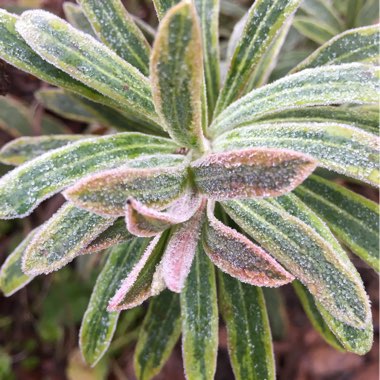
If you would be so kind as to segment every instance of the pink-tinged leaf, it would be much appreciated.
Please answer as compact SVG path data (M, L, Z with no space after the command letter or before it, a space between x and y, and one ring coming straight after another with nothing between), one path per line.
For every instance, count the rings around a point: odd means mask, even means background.
M217 200L238 199L257 197L275 197L291 191L305 180L317 166L317 161L305 154L284 149L254 148L213 154L206 156L192 163L191 167L194 173L194 179L199 191L209 198Z
M167 240L168 234L166 232L155 237L151 242L138 262L127 277L122 283L119 289L110 301L108 307L108 311L118 311L135 307L139 305L151 296L157 294L162 283L159 273L155 277L156 269L161 259Z
M160 233L173 225L183 223L191 218L199 207L203 199L196 194L192 190L188 189L184 195L174 203L165 211L158 211L148 207L136 200L132 198L128 200L125 211L126 217L126 224L129 232L137 236L144 237L151 237Z
M195 253L204 219L204 211L206 203L204 199L194 216L186 222L173 228L173 231L165 251L162 261L162 271L164 280L168 288L174 292L180 293L184 286L185 281L190 271L191 266Z
M235 230L225 225L214 217L214 202L209 202L207 209L207 220L204 226L202 239L205 251L213 263L223 271L243 282L256 286L275 287L284 285L294 280L294 277L283 268L264 250L250 241L250 240Z

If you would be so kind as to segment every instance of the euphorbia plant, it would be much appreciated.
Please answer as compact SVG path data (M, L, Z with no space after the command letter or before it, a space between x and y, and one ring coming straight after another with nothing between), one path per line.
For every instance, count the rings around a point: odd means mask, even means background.
M10 295L37 275L57 270L77 256L109 248L108 259L98 279L81 327L80 344L84 359L93 366L103 356L111 340L120 311L134 307L153 295L136 348L135 367L138 378L148 379L159 371L182 331L184 368L188 379L213 379L217 354L218 305L227 326L231 363L237 379L269 379L275 376L270 333L261 286L274 287L292 282L317 330L336 348L364 354L372 345L372 326L369 302L360 277L337 239L378 271L378 210L370 201L312 172L320 167L374 186L378 183L377 113L366 106L377 102L379 91L376 42L379 30L374 26L347 31L333 38L279 81L255 89L268 78L272 66L265 63L275 60L300 0L258 0L252 5L235 47L223 84L220 80L218 41L218 0L154 1L160 22L152 49L120 1L80 0L79 4L99 40L44 11L27 11L19 17L0 11L0 57L50 83L95 102L124 119L126 129L145 132L126 132L100 137L71 135L20 139L5 145L0 153L2 161L15 164L25 162L0 180L1 218L25 217L45 199L62 190L67 202L51 219L30 234L3 265L0 282L5 293Z

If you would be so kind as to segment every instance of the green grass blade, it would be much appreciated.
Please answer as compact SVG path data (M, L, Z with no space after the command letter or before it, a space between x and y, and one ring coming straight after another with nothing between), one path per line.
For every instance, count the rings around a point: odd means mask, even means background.
M196 255L195 255L189 275L180 296L181 304L182 328L182 352L186 377L189 380L208 380L213 379L216 368L216 361L218 345L218 320L217 299L214 267L203 250L201 243L198 243Z
M84 13L90 22L100 40L118 54L122 58L133 66L140 70L143 75L149 75L149 63L150 47L143 34L134 22L134 20L124 7L120 0L110 0L106 1L100 0L78 0Z
M319 45L323 44L327 41L334 37L335 33L335 30L325 23L311 17L303 16L296 16L294 19L293 26L299 33Z
M299 197L322 218L326 222L337 237L341 241L362 259L377 271L380 272L379 253L379 243L380 239L379 232L380 227L379 222L379 210L377 204L341 186L317 176L313 175L306 180L303 184L295 190L295 194Z
M227 328L228 349L231 363L236 380L257 379L275 380L275 364L272 343L272 339L264 297L261 288L245 284L221 272L218 272L219 285L220 291L220 303L221 313Z
M75 28L84 32L91 35L96 38L96 35L90 23L83 13L83 11L79 5L66 1L62 6L64 13L65 17L69 23L75 27Z
M215 111L215 115L219 114L230 104L235 100L244 95L246 86L254 72L256 66L267 50L272 42L276 37L280 29L293 14L298 7L300 2L299 0L259 0L254 3L250 9L247 21L245 25L243 33L238 43L231 61L224 85L218 99Z
M103 356L107 350L112 340L117 324L120 312L107 312L108 302L117 290L121 282L130 272L148 245L149 239L136 238L128 242L111 249L105 265L98 277L94 288L86 311L82 320L79 338L79 343L82 355L88 365L94 366Z
M356 104L370 104L375 103L379 96L378 68L357 63L308 69L292 75L287 76L273 83L252 91L242 98L232 104L214 120L209 130L210 134L214 136L242 125L246 125L266 115L291 108L304 108L310 106L351 103Z
M257 241L291 273L308 287L309 291L314 295L319 302L325 306L334 317L348 324L358 328L363 328L367 324L371 317L369 302L359 275L329 230L314 213L294 197L284 196L280 198L288 201L286 210L274 201L258 200L223 202L223 206L231 217L235 220L244 231Z
M180 304L178 295L166 290L150 301L149 307L141 328L134 355L134 366L138 380L148 380L158 374L169 357L181 333Z
M181 1L179 0L153 0L154 6L156 10L157 15L160 21L164 17L168 10Z
M151 76L154 102L158 113L166 125L166 129L173 139L185 146L199 150L204 152L206 143L203 134L202 105L203 81L203 66L201 32L195 9L191 2L183 1L169 11L161 22L153 48L151 60Z
M174 153L177 148L170 140L136 133L120 133L120 134L95 138L77 142L47 153L18 167L0 179L0 197L3 203L0 213L0 218L12 218L21 217L29 214L45 199L65 188L84 176L103 170L126 164L130 160L142 155L161 153Z

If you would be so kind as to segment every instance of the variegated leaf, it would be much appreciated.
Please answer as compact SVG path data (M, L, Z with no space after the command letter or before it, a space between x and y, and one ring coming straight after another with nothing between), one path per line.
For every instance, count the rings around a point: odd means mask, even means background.
M69 203L67 203L59 209L56 214L49 219L38 231L26 249L22 261L22 270L28 275L33 275L46 274L59 269L73 260L93 240L113 223L114 219L102 217L77 208Z
M272 286L280 286L292 281L294 277L280 266L270 255L261 248L253 243L246 237L235 230L225 225L214 217L214 205L209 201L207 209L207 218L204 224L202 237L203 247L206 253L214 264L219 267L222 271L239 280L251 285L271 287Z
M158 121L154 109L149 82L139 71L116 54L91 36L76 29L66 22L50 13L42 10L25 11L15 25L17 30L28 44L43 58L76 79L125 106L129 110L134 112L142 118L147 120Z
M86 175L122 165L129 161L143 154L166 153L173 153L179 148L169 140L161 138L135 133L120 133L115 135L94 138L74 143L47 153L20 166L0 179L0 197L2 201L2 207L0 211L0 218L6 219L26 216L45 199L65 188Z
M27 275L23 272L21 268L22 264L22 258L28 246L36 234L37 230L32 230L27 236L9 255L2 265L0 269L0 289L4 294L7 297L11 296L26 285L33 280L34 276Z
M138 380L148 380L158 374L170 355L181 333L180 304L178 295L174 294L167 290L165 290L151 301L140 331L134 355L134 366Z
M179 0L153 0L154 5L157 15L160 21L164 17L167 11L181 1Z
M77 0L84 13L91 23L93 28L101 41L112 49L122 58L133 66L140 70L143 75L149 75L149 61L150 47L144 36L140 30L135 24L131 16L124 7L120 0L110 0L106 1L98 0Z
M218 314L215 275L214 267L203 250L201 242L199 242L193 262L183 290L180 295L181 305L182 327L182 354L185 372L187 380L208 380L214 378L218 345Z
M275 366L271 334L267 312L264 297L261 289L257 287L245 284L219 271L218 275L220 292L220 299L221 313L226 324L228 348L231 364L236 380L257 379L275 380Z
M379 209L377 204L341 186L317 176L313 175L303 183L304 184L296 189L295 194L299 197L322 218L326 222L337 237L356 254L365 261L377 271L380 272L379 253L379 243L380 239L379 232L380 227L379 222Z
M110 301L108 307L108 311L118 311L135 307L139 305L152 295L156 295L156 290L153 286L155 272L160 261L168 239L168 231L153 238L145 251L131 271L121 283L115 294Z
M323 44L327 41L334 37L336 33L332 27L321 21L312 17L306 16L296 16L294 19L293 26L300 34L311 40L319 45Z
M317 166L316 161L309 156L288 150L260 148L239 150L212 154L191 163L191 168L194 175L194 181L199 191L209 198L219 200L235 198L240 199L254 197L274 197L289 192L301 183Z
M194 6L190 1L185 0L171 9L160 23L153 49L150 64L153 98L157 113L161 116L167 131L173 139L182 145L204 151L207 143L203 135L202 116L202 97L204 80L201 32Z
M299 200L293 196L285 196L281 198L287 201L287 209L282 208L278 202L263 200L235 201L223 202L223 206L231 217L253 238L257 241L291 273L307 286L309 290L324 307L336 318L345 323L358 328L362 328L366 326L371 317L369 302L359 275L350 261L331 233L319 218Z
M380 140L377 136L345 124L331 123L299 122L285 123L257 124L240 128L226 133L215 140L213 144L214 151L220 151L249 148L261 147L285 149L290 149L308 154L319 161L317 165L377 186L379 182L379 171L378 167Z
M107 350L112 340L117 324L119 316L119 312L111 312L107 311L107 307L109 300L114 294L118 288L122 280L128 275L143 253L149 243L149 239L142 239L136 238L130 241L112 249L110 252L106 263L98 277L94 288L86 311L83 317L79 337L79 343L82 355L88 365L95 366L103 356Z
M158 209L166 208L183 194L187 180L187 173L184 166L178 165L179 166L151 168L141 168L122 167L101 172L84 178L68 189L63 193L66 198L77 205L77 206L102 215L123 216L127 200L132 197L146 205ZM175 157L173 164L179 164Z
M355 104L361 104L376 103L379 93L378 68L358 63L347 64L309 69L286 77L273 83L252 91L241 99L233 103L214 120L209 130L212 136L231 130L239 126L246 125L264 116L282 110L296 108L302 108L310 106L348 103Z
M86 33L91 35L96 38L96 35L90 23L83 13L83 11L79 5L66 1L62 4L62 8L64 12L65 17L71 25L80 30Z
M246 86L249 82L254 70L281 28L293 14L299 5L300 0L260 0L254 2L250 9L243 33L238 43L231 61L224 85L218 98L215 115L220 114L227 106L240 97L245 94Z

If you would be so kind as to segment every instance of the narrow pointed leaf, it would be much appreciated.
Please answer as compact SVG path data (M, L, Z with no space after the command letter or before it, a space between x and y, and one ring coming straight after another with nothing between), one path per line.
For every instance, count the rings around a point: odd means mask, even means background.
M86 177L65 191L64 196L69 200L75 203L77 206L102 215L123 216L127 200L131 197L135 198L139 201L148 206L156 208L165 208L178 198L183 192L186 185L187 175L185 168L182 166L172 167L144 168L138 168L122 167L102 172ZM174 163L179 163L174 159Z
M220 114L225 108L235 100L244 95L246 86L254 72L254 70L261 59L272 42L276 37L280 29L293 14L298 7L300 2L299 0L259 0L254 3L250 9L247 21L242 35L232 58L224 85L219 96L215 112L216 115Z
M82 9L79 5L66 1L61 5L64 12L65 17L71 25L80 30L95 37L97 37L90 23L84 14Z
M299 33L319 45L324 43L334 37L336 31L330 26L323 22L312 17L306 16L296 16L294 19L293 26Z
M160 21L164 17L168 10L181 1L179 0L153 0L154 6L156 10L157 15Z
M205 215L205 201L203 201L199 208L192 218L185 222L173 228L172 233L165 250L161 265L162 265L162 273L166 285L172 292L180 293L184 287L185 281L190 271L191 267L196 251Z
M23 257L22 268L25 273L29 275L33 275L46 274L59 269L70 262L76 257L81 254L82 249L86 247L89 243L112 224L114 220L113 218L105 218L77 208L69 203L67 203L59 209L56 214L52 217L40 228L27 248Z
M302 108L310 106L348 103L361 104L376 103L379 93L378 69L374 67L357 63L356 63L310 69L288 76L273 83L252 91L242 98L232 104L216 118L210 127L210 133L214 136L242 125L246 125L266 115L282 110L296 108Z
M377 186L379 182L379 171L378 167L380 140L377 136L359 129L344 124L332 123L298 122L292 123L285 123L261 124L255 124L226 133L215 140L213 146L215 151L220 151L260 147L287 149L302 152L318 160L318 166L346 175Z
M303 203L286 196L282 197L293 202L291 211L297 214L298 218L278 205L280 204L264 200L234 201L223 202L223 206L232 218L253 238L257 241L291 273L307 286L309 290L321 304L325 306L334 317L354 327L363 328L370 319L370 310L367 296L364 290L360 277L345 253L325 226ZM312 227L299 217L307 219Z
M86 175L125 164L129 160L144 154L167 153L174 153L178 148L170 140L134 133L120 133L120 134L95 138L77 142L47 153L20 166L0 179L0 197L2 201L2 207L0 211L0 218L14 218L28 215L44 200Z
M135 68L123 60L112 51L89 35L79 31L63 20L43 10L25 11L16 24L17 30L31 47L44 59L83 83L109 97L147 120L157 121L151 96L151 92L148 80Z
M361 62L377 64L380 54L377 45L380 37L380 33L378 25L370 25L372 26L363 27L346 31L334 37L314 52L291 71L294 72L310 68L326 65L332 65L355 62Z
M154 101L157 112L161 117L167 131L176 141L185 146L203 151L206 143L203 133L202 118L203 67L201 32L195 9L190 1L183 1L169 11L160 24L156 39L153 48L150 66Z
M98 277L85 313L82 320L79 337L79 343L82 355L88 365L94 366L103 356L107 350L112 340L117 324L119 316L119 312L108 312L107 308L109 300L114 294L118 288L122 280L128 275L143 253L149 243L149 239L142 239L136 238L130 241L112 249L109 254L106 263Z
M148 380L158 374L170 355L181 333L180 304L178 295L174 294L167 290L165 290L151 301L140 331L134 355L134 366L138 380Z
M228 349L231 363L234 374L236 380L255 379L260 379L275 380L275 366L271 334L264 296L261 289L257 287L245 284L219 271L218 276L219 281L221 313L227 328Z
M261 248L251 242L248 238L217 220L213 213L213 205L209 202L207 209L207 218L206 223L204 223L202 239L204 250L214 264L219 267L222 271L239 280L251 285L271 287L272 286L280 286L292 281L294 277L280 266L270 255Z
M159 235L152 240L147 248L136 264L119 286L119 288L110 301L108 307L108 311L118 311L135 307L139 305L151 296L156 295L152 286L157 266L161 259L168 237L168 233L164 232L163 234Z
M305 181L303 185L296 189L295 194L299 197L322 218L326 222L337 237L356 254L365 261L377 271L380 271L379 254L379 243L380 239L379 232L379 209L377 204L341 186L317 176L312 175L309 179Z
M218 345L218 316L217 299L214 267L203 250L201 242L199 242L189 275L184 288L180 295L181 305L182 327L182 354L184 363L184 367L187 380L208 380L214 378Z
M110 0L106 1L98 0L77 0L84 13L91 23L93 28L101 41L113 50L122 58L133 66L140 70L143 75L149 75L149 59L150 49L149 45L141 31L135 24L131 16L124 7L120 0Z
M316 161L309 156L288 150L258 148L254 149L238 150L208 155L192 163L191 167L194 174L194 181L199 191L209 198L220 200L224 199L277 196L290 191L300 184L316 167Z
M11 296L26 285L33 280L34 276L26 275L22 270L22 258L24 254L26 249L32 240L38 230L32 230L27 236L9 255L2 265L0 269L0 289L4 294L7 297Z

